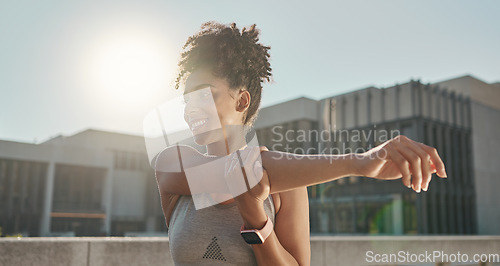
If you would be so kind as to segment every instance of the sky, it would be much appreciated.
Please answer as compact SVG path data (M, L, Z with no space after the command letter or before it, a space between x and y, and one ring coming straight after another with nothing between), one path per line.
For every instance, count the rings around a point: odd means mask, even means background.
M39 143L58 135L71 135L89 128L138 135L142 135L142 121L147 113L167 100L173 88L177 64L182 47L187 38L198 31L202 23L209 21L228 23L234 22L241 28L255 23L261 31L261 43L271 46L271 64L274 81L264 85L262 107L303 96L318 99L370 86L387 87L414 79L431 83L469 74L489 83L500 81L500 15L500 1L429 0L303 1L253 1L249 2L221 0L205 1L114 1L2 0L0 6L0 140Z

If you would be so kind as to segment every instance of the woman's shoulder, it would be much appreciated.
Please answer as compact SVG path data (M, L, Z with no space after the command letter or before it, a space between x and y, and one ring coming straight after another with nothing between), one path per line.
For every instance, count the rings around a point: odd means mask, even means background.
M204 155L194 148L190 146L186 145L173 145L175 146L170 146L161 151L156 157L155 164L155 170L163 172L179 172L183 171L183 168L189 167L193 165L198 165L209 161L215 159L214 157Z

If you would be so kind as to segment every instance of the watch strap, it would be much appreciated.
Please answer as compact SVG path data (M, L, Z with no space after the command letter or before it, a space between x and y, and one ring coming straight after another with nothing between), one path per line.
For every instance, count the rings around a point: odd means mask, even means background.
M263 242L267 239L272 232L273 230L273 224L269 216L267 216L267 220L266 223L263 228L259 229L246 229L243 224L241 227L240 232L247 231L251 230L259 233L264 241Z

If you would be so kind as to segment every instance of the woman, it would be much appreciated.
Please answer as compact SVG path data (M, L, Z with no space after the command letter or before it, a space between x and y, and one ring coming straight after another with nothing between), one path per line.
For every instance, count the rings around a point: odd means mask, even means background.
M201 264L206 265L310 265L308 195L305 187L349 176L364 176L386 180L402 178L404 185L418 191L427 189L433 172L446 178L444 165L435 149L401 136L392 139L362 154L330 155L298 155L288 156L284 153L269 151L263 147L256 152L261 156L255 156L255 149L245 146L246 126L251 126L256 117L260 103L263 82L271 79L268 47L258 43L259 31L253 25L240 31L234 23L228 26L212 22L203 24L201 31L187 39L179 65L180 69L176 88L185 80L185 102L184 120L189 124L196 144L206 146L207 154L203 155L187 147L177 146L165 149L157 158L156 175L166 221L169 228L170 246L174 262L179 265ZM227 167L228 161L234 159L241 165L245 182L237 181L231 173L235 167ZM192 198L203 194L208 195L208 200L216 205L197 210ZM225 167L205 167L209 165L216 165L220 158L225 158ZM246 190L234 185L236 181L246 185ZM173 165L179 165L178 170L171 170ZM226 182L227 186L220 186L221 180ZM263 168L258 168L261 161Z

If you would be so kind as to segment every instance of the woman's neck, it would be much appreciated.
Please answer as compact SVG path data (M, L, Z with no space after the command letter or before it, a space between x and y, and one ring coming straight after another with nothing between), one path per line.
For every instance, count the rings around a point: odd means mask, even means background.
M212 143L207 145L207 154L217 156L225 156L234 152L239 149L244 148L247 144L245 138L245 132L243 126L239 126L235 127L231 126L229 130L227 126L223 126L224 140Z

